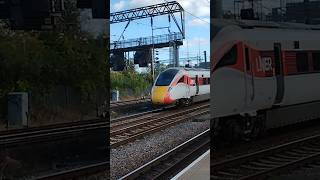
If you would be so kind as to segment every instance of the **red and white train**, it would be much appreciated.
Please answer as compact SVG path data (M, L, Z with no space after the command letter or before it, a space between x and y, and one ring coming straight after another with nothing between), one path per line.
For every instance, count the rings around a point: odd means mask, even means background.
M266 129L275 128L320 117L320 30L319 26L311 26L294 24L264 23L252 21L230 21L214 20L214 28L213 39L211 39L212 68L211 69L211 115L214 119L214 128L232 134L233 138L240 137L245 134L256 136Z
M152 103L156 105L164 105L175 104L188 105L193 102L207 100L210 98L210 70L205 69L185 68L169 68L158 75L158 76L152 88L151 97Z

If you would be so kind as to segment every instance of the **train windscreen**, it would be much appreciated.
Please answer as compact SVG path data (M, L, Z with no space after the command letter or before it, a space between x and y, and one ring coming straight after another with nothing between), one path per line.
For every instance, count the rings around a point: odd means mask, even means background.
M158 78L155 85L158 86L166 86L170 85L170 84L175 76L179 70L175 69L171 69L167 70L161 73Z

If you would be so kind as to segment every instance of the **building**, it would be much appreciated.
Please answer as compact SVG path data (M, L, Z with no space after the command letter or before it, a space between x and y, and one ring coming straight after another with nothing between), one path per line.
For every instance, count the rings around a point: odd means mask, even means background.
M286 20L290 22L304 23L313 24L319 24L320 16L320 10L319 12L320 6L320 1L314 1L304 0L304 2L292 3L287 3L286 6Z
M92 14L92 10L90 9L84 9L80 11L80 21L81 31L87 32L91 34L95 37L99 36L100 35L105 34L109 32L109 27L108 23L106 19L93 19Z

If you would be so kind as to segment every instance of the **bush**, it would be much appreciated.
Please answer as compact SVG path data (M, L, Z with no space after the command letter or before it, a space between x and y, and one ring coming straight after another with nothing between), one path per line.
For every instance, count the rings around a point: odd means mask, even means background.
M147 91L151 88L152 84L152 79L150 75L146 73L141 73L126 71L122 71L124 72L111 72L110 78L111 84L111 89L114 90L119 90L121 96L135 96L135 97L139 96L146 95L150 92Z
M100 89L107 89L108 70L106 61L107 57L106 49L102 46L96 40L85 34L63 33L51 32L31 33L33 32L26 33L9 32L0 34L0 114L6 111L6 93L13 91L21 91L30 92L33 94L41 95L49 94L52 89L60 85L80 90L82 99L86 101L89 100L93 93Z

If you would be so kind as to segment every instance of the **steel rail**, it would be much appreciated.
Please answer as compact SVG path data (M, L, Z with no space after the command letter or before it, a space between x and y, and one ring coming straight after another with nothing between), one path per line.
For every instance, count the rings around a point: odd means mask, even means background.
M210 128L187 141L183 143L171 150L163 154L133 171L126 175L120 178L120 180L143 179L167 179L172 177L184 168L190 163L200 156L210 148Z
M198 107L173 114L166 116L153 119L149 120L148 118L145 122L140 122L137 124L128 126L121 129L115 130L113 130L111 125L110 139L110 142L111 148L115 148L133 141L139 138L144 136L161 130L182 122L184 122L195 117L207 114L209 113L209 105L204 105L199 107Z
M93 164L85 166L79 167L72 169L64 170L41 176L36 177L36 179L41 180L50 180L63 179L65 180L70 179L83 178L89 176L94 175L98 173L107 172L109 168L109 162L101 162L99 163Z
M259 179L264 178L268 176L287 171L319 159L320 155L320 135L311 136L280 145L276 146L263 150L257 152L251 153L213 164L211 166L211 172L214 172L210 179L240 179L244 180L251 179Z

